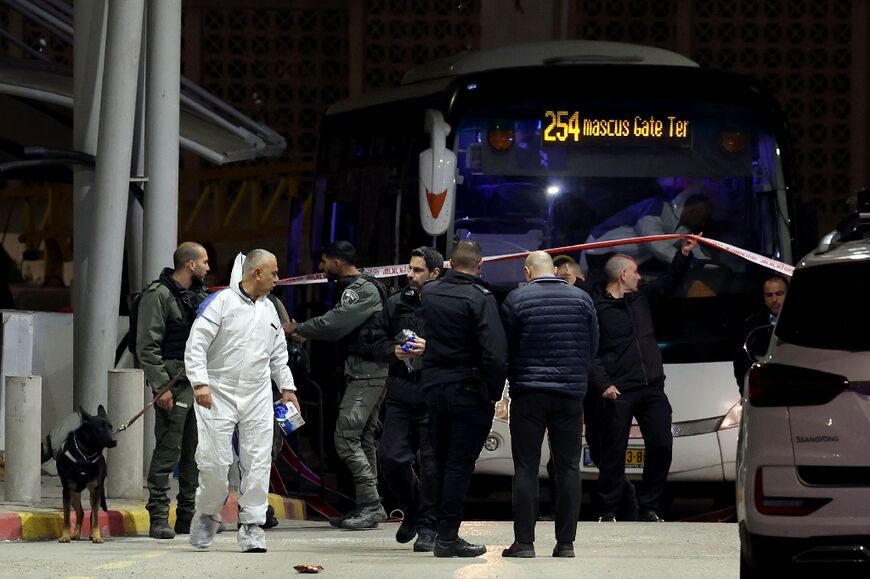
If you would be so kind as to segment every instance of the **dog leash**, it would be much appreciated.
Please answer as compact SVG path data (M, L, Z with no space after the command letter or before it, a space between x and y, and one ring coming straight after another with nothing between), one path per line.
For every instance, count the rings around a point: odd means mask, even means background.
M184 372L183 367L167 384L158 391L150 402L127 422L121 425L115 430L115 434L125 431L127 429L150 408L154 405L156 401L178 381Z

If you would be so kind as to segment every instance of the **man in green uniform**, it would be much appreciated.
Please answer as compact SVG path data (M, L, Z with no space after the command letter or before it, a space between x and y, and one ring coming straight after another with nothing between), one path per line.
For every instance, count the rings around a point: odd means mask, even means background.
M334 436L336 452L349 468L355 482L357 507L345 516L332 519L330 523L341 528L352 529L373 528L387 518L377 488L377 434L380 430L379 410L384 397L388 366L374 361L373 342L373 328L376 316L383 308L386 292L377 280L360 272L355 265L355 249L348 241L336 241L323 250L320 267L330 280L336 281L344 287L339 303L326 314L301 323L289 322L284 328L289 332L307 338L338 342L343 355L347 387L341 401Z
M166 268L157 280L144 291L139 302L136 332L136 353L147 383L155 394L172 380L183 368L184 348L198 307L208 294L202 282L209 269L207 252L201 245L193 242L181 243L173 255L174 269ZM197 432L191 385L182 373L172 387L155 402L155 433L156 441L147 479L149 498L147 506L150 516L149 536L159 539L171 539L177 534L187 534L194 514L194 498L198 482L198 472L194 456L197 444ZM169 477L177 462L180 470L175 529L169 527L168 520L170 507L169 490Z

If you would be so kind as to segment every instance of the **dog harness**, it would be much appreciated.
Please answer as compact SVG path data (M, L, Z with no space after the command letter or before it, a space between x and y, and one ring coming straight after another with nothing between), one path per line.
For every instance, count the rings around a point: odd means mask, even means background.
M75 436L74 433L71 438L76 451L80 455L81 459L76 459L67 446L66 440L64 443L64 455L77 465L84 463L94 464L101 457L101 453L95 453L92 455L88 455L83 452L79 446ZM82 472L82 476L88 473Z

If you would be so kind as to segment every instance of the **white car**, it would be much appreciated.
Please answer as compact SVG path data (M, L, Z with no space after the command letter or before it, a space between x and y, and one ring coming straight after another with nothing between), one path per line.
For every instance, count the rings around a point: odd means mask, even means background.
M740 422L742 409L730 362L665 365L666 382L665 389L672 407L673 458L668 477L668 481L689 481L718 483L734 481L738 426ZM507 393L497 405L492 430L476 463L475 474L512 476L514 471L510 445L509 418L511 401ZM640 480L645 456L642 436L639 428L635 422L631 428L626 456L626 475L631 480ZM581 477L585 480L597 480L598 472L592 461L584 438ZM546 440L542 447L539 475L547 477L546 465L549 459L549 450Z
M864 203L864 213L853 217L851 235L847 227L826 238L817 250L798 263L777 326L771 331L754 330L747 340L747 351L763 352L747 376L738 455L737 506L741 545L741 577L763 576L772 570L779 573L793 565L799 576L824 563L823 571L846 571L870 578L870 305L870 239L862 238L870 228L870 204Z

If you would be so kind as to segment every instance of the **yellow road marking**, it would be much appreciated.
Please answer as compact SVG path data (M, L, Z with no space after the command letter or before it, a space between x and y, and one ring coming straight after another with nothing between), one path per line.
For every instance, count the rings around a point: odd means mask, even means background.
M156 558L165 555L166 553L162 551L147 551L138 554L132 555L131 558L138 559L145 559Z
M97 569L108 570L117 570L127 568L133 566L138 562L130 560L122 560L98 566Z

